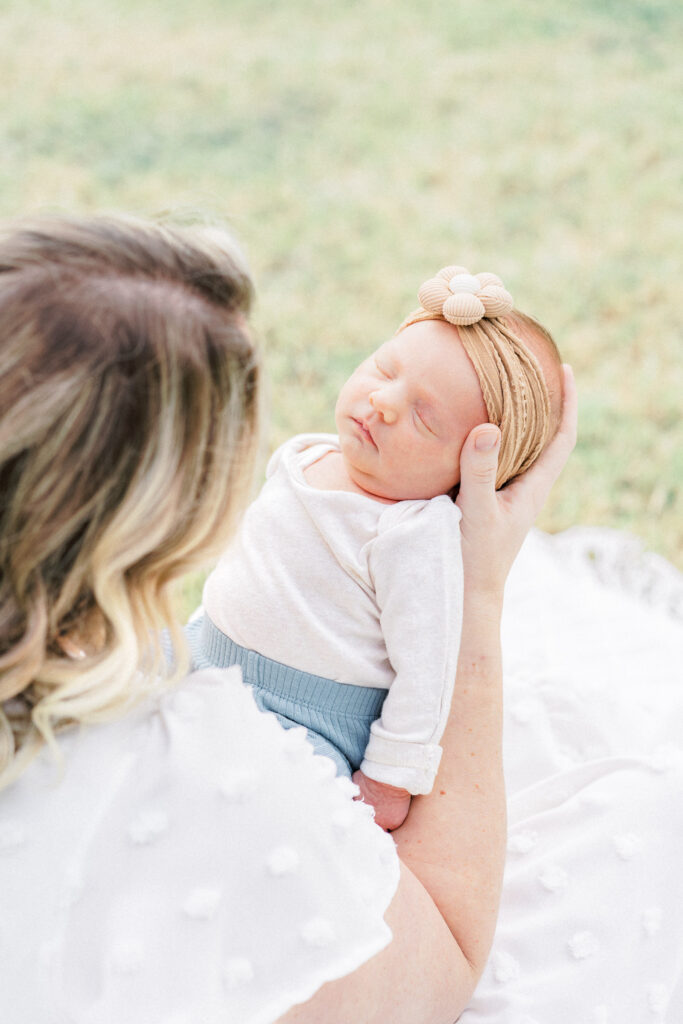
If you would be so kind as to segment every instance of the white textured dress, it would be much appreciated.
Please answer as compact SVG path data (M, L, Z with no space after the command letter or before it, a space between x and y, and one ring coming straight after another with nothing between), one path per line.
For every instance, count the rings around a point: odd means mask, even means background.
M333 763L312 753L303 730L283 731L272 716L259 713L237 670L205 670L186 679L180 689L121 721L62 736L66 774L59 780L50 754L44 752L13 787L0 794L0 985L3 1022L22 1024L269 1024L296 1002L304 1001L326 981L346 974L383 948L392 938L382 918L398 884L398 862L392 840L375 825L366 806L351 800L349 780L335 780Z
M391 940L382 917L398 882L394 845L334 781L330 761L313 755L298 731L283 732L269 715L255 721L252 701L233 676L213 672L190 678L180 690L134 718L63 737L67 772L59 784L46 754L14 788L0 794L0 987L6 1020L20 1024L268 1024L327 980L347 973ZM505 759L509 801L508 857L498 927L489 964L461 1024L679 1024L683 1019L683 585L681 575L619 533L578 530L553 538L533 532L523 549L507 587L503 634L505 657Z
M682 1024L683 1016L683 577L658 556L642 554L638 540L615 531L577 528L553 537L534 531L525 544L507 585L503 629L506 708L504 754L508 797L509 837L502 903L492 956L470 1006L461 1017L461 1024Z

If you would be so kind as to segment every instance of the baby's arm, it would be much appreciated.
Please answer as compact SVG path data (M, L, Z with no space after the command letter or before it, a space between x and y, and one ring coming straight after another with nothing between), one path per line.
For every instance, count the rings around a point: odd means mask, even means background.
M362 771L358 770L352 775L352 780L360 788L360 796L355 799L361 799L375 808L375 822L386 831L391 831L401 825L407 816L410 805L411 795L408 790L377 781L365 775Z
M460 640L463 582L458 509L445 496L421 503L403 503L393 506L382 522L369 559L385 645L395 676L379 717L373 724L360 771L372 781L420 795L431 792L441 756L440 741L449 710Z

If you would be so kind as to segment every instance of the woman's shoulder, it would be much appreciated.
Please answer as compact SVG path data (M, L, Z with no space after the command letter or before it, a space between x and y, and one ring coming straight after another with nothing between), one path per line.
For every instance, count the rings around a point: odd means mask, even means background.
M331 762L314 754L302 730L284 731L274 717L260 713L236 671L205 670L188 677L179 688L119 722L89 727L65 744L65 771L61 782L49 777L45 760L2 799L17 836L27 836L21 861L13 857L14 920L32 920L31 930L20 936L15 953L33 962L49 954L54 965L50 991L81 1020L133 1022L170 1017L180 1004L193 1018L210 1022L231 1018L246 1022L274 1020L294 1003L307 998L325 981L350 971L391 940L383 917L398 882L398 864L393 841L374 825L364 806L351 800L350 784L337 782ZM33 992L23 992L17 1022L41 1020ZM47 933L58 937L47 952L43 947ZM129 1001L132 982L137 993L134 1009Z

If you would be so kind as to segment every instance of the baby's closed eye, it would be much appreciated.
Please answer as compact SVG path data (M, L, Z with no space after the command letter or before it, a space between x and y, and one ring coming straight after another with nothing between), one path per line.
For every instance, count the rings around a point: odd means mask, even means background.
M430 424L428 414L424 411L417 407L414 411L413 415L415 423L421 432L431 436L436 436L435 431Z
M388 380L392 378L391 372L385 364L381 364L376 358L375 360L375 366L380 375L384 378Z

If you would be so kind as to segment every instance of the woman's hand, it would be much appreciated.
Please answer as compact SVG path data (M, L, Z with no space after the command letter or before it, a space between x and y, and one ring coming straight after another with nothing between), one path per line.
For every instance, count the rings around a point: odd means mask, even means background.
M495 480L500 439L500 431L493 425L480 425L470 433L461 452L461 480L457 504L462 513L461 530L466 592L481 593L501 599L505 581L517 553L546 500L554 482L560 474L576 442L577 416L577 397L572 369L565 365L563 369L563 414L557 434L530 470L499 491L495 492ZM484 443L493 441L492 446L482 447Z

